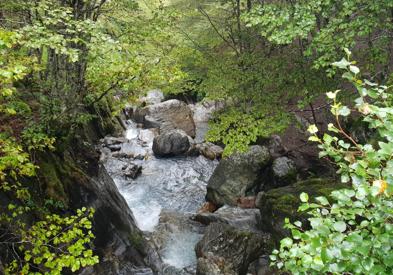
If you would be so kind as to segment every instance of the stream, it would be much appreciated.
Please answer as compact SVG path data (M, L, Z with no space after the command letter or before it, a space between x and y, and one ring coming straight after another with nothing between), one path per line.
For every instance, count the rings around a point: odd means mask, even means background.
M173 270L171 274L180 274L184 271L188 274L195 274L196 256L194 250L195 244L202 238L203 227L190 219L197 211L205 201L206 185L218 162L209 160L202 156L190 157L156 158L152 151L152 143L157 132L153 129L139 129L137 124L128 119L127 124L128 129L125 133L126 141L120 144L121 148L119 154L135 156L131 158L122 158L111 156L105 160L104 165L115 182L120 192L127 202L134 216L137 225L154 244L167 268ZM125 177L123 170L132 163L142 167L142 173L135 179ZM202 139L203 133L197 129L198 137ZM201 124L201 128L205 131L207 126ZM167 271L162 274L169 274Z

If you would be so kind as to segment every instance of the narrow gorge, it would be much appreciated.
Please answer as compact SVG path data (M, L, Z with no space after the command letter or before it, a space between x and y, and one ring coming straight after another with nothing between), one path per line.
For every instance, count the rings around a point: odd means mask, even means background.
M101 153L100 162L114 182L119 192L125 200L132 214L132 220L141 232L142 244L149 248L146 263L153 261L154 265L129 270L119 266L115 273L122 274L253 274L257 275L271 274L268 257L276 243L287 234L281 227L286 216L296 217L296 208L300 202L298 198L301 192L314 190L314 194L328 194L333 188L328 179L311 179L301 182L312 169L319 169L317 164L307 167L311 163L299 153L293 154L283 145L280 136L275 136L251 147L249 152L234 155L222 160L223 148L204 140L212 114L225 106L224 102L201 102L189 104L176 99L164 100L164 95L158 90L152 90L141 101L145 107L129 106L123 112L122 116L127 129L119 137L108 136L100 141L99 149ZM311 156L321 165L315 156Z

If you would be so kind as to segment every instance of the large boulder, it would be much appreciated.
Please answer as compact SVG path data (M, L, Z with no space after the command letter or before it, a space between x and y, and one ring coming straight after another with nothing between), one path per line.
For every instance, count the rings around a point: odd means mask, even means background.
M222 159L208 182L206 199L216 205L221 206L226 204L229 205L236 206L239 198L245 196L249 193L255 193L258 188L259 190L259 181L263 168L270 162L271 158L269 151L266 147L256 145L250 147L249 151L245 153L237 153L225 159Z
M138 123L143 123L145 128L160 128L161 133L172 130L177 129L184 130L190 137L195 137L195 124L193 119L193 115L191 110L187 104L179 100L173 99L160 103L148 106L141 109L137 109L134 113L134 120Z
M304 214L297 211L301 202L299 197L302 192L308 193L311 197L324 196L328 197L333 190L346 187L342 184L338 184L333 179L312 179L308 180L295 183L295 184L270 190L266 192L262 192L257 195L256 206L260 209L262 222L261 223L263 231L271 233L275 238L277 242L281 239L289 234L289 231L283 228L285 218L289 218L293 222L297 220L305 221L307 217Z
M269 234L259 233L236 229L235 227L221 223L211 223L208 227L201 241L197 244L195 248L198 259L197 270L197 274L201 275L212 274L236 274L241 275L246 274L250 263L256 260L261 255L270 253L272 248L272 242Z
M185 154L189 150L191 145L190 143L190 139L184 131L180 130L171 130L155 137L153 141L153 146L152 148L155 155L160 157L164 157L181 155Z

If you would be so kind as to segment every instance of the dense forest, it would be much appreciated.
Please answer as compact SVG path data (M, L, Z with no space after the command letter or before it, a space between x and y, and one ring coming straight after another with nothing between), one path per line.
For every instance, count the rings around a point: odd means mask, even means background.
M259 274L393 274L393 259L393 4L391 0L40 0L0 0L0 274ZM131 158L122 154L122 136L134 121L141 128L157 128L159 133L154 139L152 149L158 160L175 157L193 160L200 154L213 161L201 166L218 165L208 182L206 200L199 205L213 216L227 205L261 213L263 225L257 231L265 237L241 234L221 223L209 223L203 238L192 252L198 259L194 271L164 271L159 254L137 221L138 217L110 171L104 173L103 156L108 146L110 157ZM221 232L226 240L241 240L237 247L245 256L241 259L223 243L212 257L204 241ZM208 130L200 145L197 140L198 125L194 106L216 106L209 119ZM122 167L133 180L146 169L137 166L151 157L134 157L138 165ZM149 108L147 91L159 90L165 100ZM276 157L268 145L275 139L283 140L282 151ZM276 166L298 169L282 177L274 170ZM268 262L264 268L251 266L262 254ZM167 108L176 108L168 116L151 122L151 117L166 115ZM276 214L279 203L294 208ZM173 117L181 113L187 109L185 118ZM169 116L176 121L165 125ZM307 166L300 163L307 155ZM133 266L125 270L118 266ZM194 114L194 122L187 122ZM265 215L267 207L271 216Z

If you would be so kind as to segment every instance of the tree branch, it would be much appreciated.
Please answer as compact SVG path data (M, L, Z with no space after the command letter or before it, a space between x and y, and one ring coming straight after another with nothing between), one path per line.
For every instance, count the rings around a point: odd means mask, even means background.
M238 56L240 54L238 50L235 46L231 44L229 40L226 39L224 35L220 33L220 32L216 26L213 22L211 18L205 10L201 7L198 8L198 9L202 15L204 15L206 17L213 28L214 30L221 39L230 47L235 51Z

